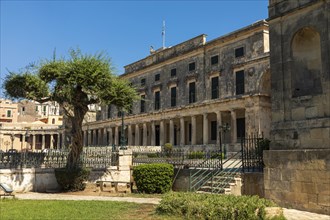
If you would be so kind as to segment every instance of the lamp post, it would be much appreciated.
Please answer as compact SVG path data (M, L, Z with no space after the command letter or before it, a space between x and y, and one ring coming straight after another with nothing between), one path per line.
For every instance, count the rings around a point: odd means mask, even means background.
M225 133L230 130L230 127L228 123L223 124L225 125L220 124L218 128L219 128L219 134L220 150L221 166L221 171L223 168L222 153L224 153L224 158L226 158L226 148L224 145L224 151L222 151L222 133Z
M124 124L124 112L122 108L121 112L122 122L121 130L120 145L121 145L120 148L121 150L125 150L127 149L126 145L125 136L124 131L125 133Z

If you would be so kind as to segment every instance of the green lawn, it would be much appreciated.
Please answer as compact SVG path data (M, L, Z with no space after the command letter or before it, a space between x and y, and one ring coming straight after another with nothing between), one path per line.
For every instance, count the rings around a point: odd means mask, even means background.
M62 220L69 219L67 220L81 219L92 220L96 219L100 220L105 219L128 219L161 220L165 219L170 220L179 218L173 217L174 218L161 216L155 214L155 205L147 204L140 204L124 202L102 201L77 201L43 200L32 200L2 199L0 202L0 219L3 220L53 220Z

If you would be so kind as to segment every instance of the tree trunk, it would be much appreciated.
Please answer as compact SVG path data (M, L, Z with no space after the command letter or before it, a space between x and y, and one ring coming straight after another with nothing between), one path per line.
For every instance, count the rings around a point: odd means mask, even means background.
M72 127L71 128L71 148L68 157L67 164L67 168L70 169L77 169L81 167L82 165L80 156L82 152L83 148L83 137L82 124L84 117L87 112L88 107L86 105L85 109L84 107L75 107L74 110L74 116L70 118Z

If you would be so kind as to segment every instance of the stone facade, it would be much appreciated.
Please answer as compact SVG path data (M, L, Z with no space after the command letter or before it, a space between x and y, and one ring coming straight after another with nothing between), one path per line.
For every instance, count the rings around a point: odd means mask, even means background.
M297 1L271 0L269 7L270 52L272 103L271 146L269 151L264 154L264 158L266 166L264 179L265 183L265 196L274 200L282 205L289 205L295 208L330 214L330 119L330 59L329 55L330 41L329 23L330 13L330 0L311 0Z
M159 49L143 59L125 66L125 72L121 77L130 81L140 94L142 99L134 104L130 112L124 116L126 144L130 146L161 146L167 143L171 143L175 146L187 146L208 145L219 146L220 136L219 127L226 124L230 126L230 131L223 132L222 141L230 145L228 151L235 151L240 138L246 134L259 132L263 132L267 138L270 130L270 88L269 55L268 22L260 21L251 25L208 42L205 35L201 35L172 47ZM119 145L121 133L121 118L115 106L102 106L101 120L91 123L85 124L84 130L85 145Z

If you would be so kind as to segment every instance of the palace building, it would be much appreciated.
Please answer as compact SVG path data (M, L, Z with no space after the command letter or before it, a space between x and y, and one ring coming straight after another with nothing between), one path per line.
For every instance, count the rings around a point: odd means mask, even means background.
M122 126L122 112L114 106L102 106L99 120L84 125L84 145L119 145L122 129L124 132L127 146L162 146L167 142L179 147L189 146L198 146L203 149L219 146L221 133L222 143L226 143L230 151L234 151L239 145L240 139L246 135L254 133L263 133L265 137L269 137L271 112L270 95L269 38L268 23L262 20L241 29L207 42L204 34L191 39L174 46L150 51L150 55L125 67L125 73L119 76L130 81L140 94L141 100L134 103L132 109L124 115L124 130Z

